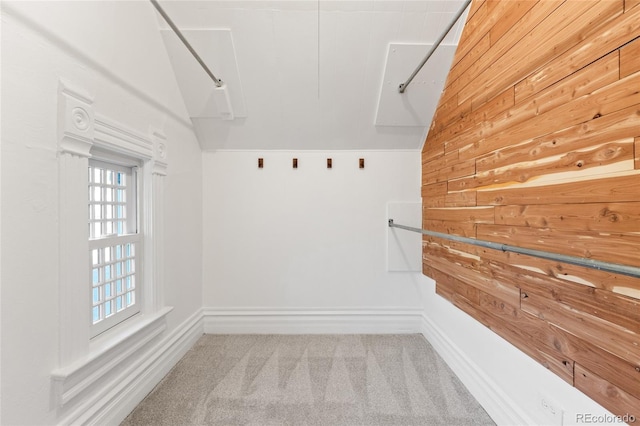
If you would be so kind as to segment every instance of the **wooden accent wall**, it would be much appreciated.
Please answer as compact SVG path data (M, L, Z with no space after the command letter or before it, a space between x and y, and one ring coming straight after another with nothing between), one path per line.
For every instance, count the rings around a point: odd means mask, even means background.
M446 85L422 153L423 227L435 231L629 265L640 266L640 2L636 0L523 0L474 0ZM436 280L438 293L615 414L640 416L640 279L427 237L423 238L423 272Z

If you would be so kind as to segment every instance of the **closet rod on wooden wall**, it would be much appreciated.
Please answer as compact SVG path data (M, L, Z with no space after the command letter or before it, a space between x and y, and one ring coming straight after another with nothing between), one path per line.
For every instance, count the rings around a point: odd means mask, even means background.
M425 57L418 66L404 83L400 84L398 89L400 93L404 93L407 87L426 63L446 36L450 31L464 12L468 6L471 2L471 0L466 0L461 8L448 27L434 43L430 50Z
M204 70L211 78L214 82L217 87L222 87L222 82L215 76L195 50L166 13L159 4L157 0L149 0L152 4L171 28L174 32L197 61L201 65Z
M513 246L505 244L465 237L447 234L396 224L394 223L393 219L388 219L388 225L389 227L402 229L452 241L464 243L505 252L512 252L565 263L609 272L633 277L640 278L640 268L628 265L614 263L573 256L550 252Z

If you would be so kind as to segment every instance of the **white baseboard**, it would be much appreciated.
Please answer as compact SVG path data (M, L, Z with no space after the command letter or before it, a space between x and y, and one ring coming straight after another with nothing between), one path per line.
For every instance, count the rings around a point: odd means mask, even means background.
M434 323L424 314L422 320L422 333L425 337L490 416L498 425L531 425L536 424L512 399L497 386L489 376L485 374L479 366L465 353Z
M88 400L83 406L81 412L76 411L59 420L59 424L84 424L107 425L119 425L126 417L160 381L203 334L202 310L198 310L173 331L149 348L113 380L120 382L106 395Z
M422 309L397 309L339 310L325 310L316 308L298 309L215 308L203 308L204 318L204 332L208 334L404 334L421 333Z

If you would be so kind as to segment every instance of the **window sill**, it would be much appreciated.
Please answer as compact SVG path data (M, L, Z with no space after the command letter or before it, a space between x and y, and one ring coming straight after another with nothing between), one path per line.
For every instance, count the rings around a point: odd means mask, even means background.
M102 387L105 382L104 377L110 372L117 372L119 367L129 358L166 329L165 316L174 309L172 307L165 307L153 314L141 315L130 318L126 327L117 327L94 338L89 345L89 353L81 359L67 366L54 370L51 374L58 406L64 406L99 381Z

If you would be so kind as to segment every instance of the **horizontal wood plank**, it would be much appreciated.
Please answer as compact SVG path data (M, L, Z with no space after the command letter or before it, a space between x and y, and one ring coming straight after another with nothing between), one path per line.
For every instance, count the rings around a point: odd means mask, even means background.
M518 25L510 29L509 37L503 37L495 43L487 53L467 69L465 73L458 78L452 81L447 81L446 86L447 96L451 96L455 93L458 93L478 77L485 73L488 67L492 65L496 58L502 57L509 52L524 38L543 20L563 4L565 0L546 0L539 1L518 21ZM462 39L458 47L458 52L465 53L473 46L466 47ZM471 101L471 96L467 99L458 98L458 103L461 104L466 101Z
M590 174L590 168L610 165L609 171L627 171L633 169L634 153L634 139L628 139L582 149L569 152L561 156L552 157L537 161L515 163L510 166L478 173L472 176L466 176L459 178L450 178L447 191L456 191L474 189L479 190L493 187L496 185L528 182L544 176L552 178L555 174L559 174L559 179L567 179L567 173L573 173L576 177Z
M422 158L422 163L426 162L431 159L437 158L440 156L444 155L444 146L430 141L428 138L423 147L421 156Z
M621 233L640 233L640 203L603 203L581 204L558 204L497 206L495 212L495 223L500 225L523 226L535 228L550 228L574 231L587 231Z
M450 250L444 249L435 249L431 243L423 254L423 261L433 268L441 272L455 277L461 281L478 289L515 305L519 303L520 295L519 289L511 283L507 282L500 282L483 273L483 267L474 263L474 260L463 256Z
M637 38L636 40L620 48L620 78L623 78L640 71L640 38ZM640 13L640 9L636 13Z
M631 331L585 313L573 310L569 306L542 297L538 297L528 289L524 291L529 295L521 300L521 309L580 338L630 363L640 366L640 353L638 349L640 342L640 335Z
M492 265L507 265L518 270L515 274L539 275L544 279L555 282L560 286L575 284L606 290L614 294L623 295L640 300L640 280L636 278L580 266L513 253L487 249L480 249L478 254L484 262L488 262Z
M431 196L425 197L423 194L422 198L422 202L423 208L431 208L444 207L446 206L445 201L446 203L446 195Z
M476 102L490 99L505 88L518 82L521 75L526 75L577 44L583 39L598 30L599 26L604 24L623 12L623 0L615 1L593 2L567 1L561 5L527 34L517 46L498 58L475 80L459 91L459 101L471 98ZM526 51L526 55L521 54Z
M457 149L455 144L448 141L461 137L462 134L477 126L486 121L492 121L493 118L506 111L514 105L514 88L510 87L485 104L480 107L476 107L473 111L457 118L455 122L447 126L437 135L435 140L442 142L446 141L449 142L445 147L447 152Z
M516 86L516 100L524 99L563 79L569 72L576 72L601 57L613 51L636 37L640 34L640 10L632 13L621 14L609 22L595 37L587 37L573 48L566 52L555 60L532 74Z
M449 192L445 197L444 207L461 207L463 206L472 207L477 205L476 199L477 199L477 191L467 191L463 192Z
M625 13L640 5L640 0L625 0Z
M637 374L636 368L636 364L628 362L596 346L589 341L580 338L554 325L549 324L547 329L542 333L537 334L536 338L541 339L546 347L552 347L567 358L571 359L603 377L607 377L610 382L616 386L637 397L640 392L640 381ZM530 314L523 312L525 316Z
M486 0L480 2L472 2L472 9L469 14L459 41L455 56L452 65L454 67L471 51L486 32L481 29L486 28L485 23L487 21L488 9Z
M537 1L527 0L522 1L514 1L502 2L507 4L508 8L491 28L489 32L491 43L493 45L497 43L504 35L518 25L520 20L530 11L532 7L536 5Z
M578 364L575 365L575 387L609 410L616 415L621 416L626 419L625 423L633 423L629 420L629 416L635 419L640 418L640 399L635 397L613 385L606 379L595 374Z
M488 207L464 208L432 208L423 210L423 219L428 220L435 220L459 222L474 223L494 223L494 207L490 206Z
M518 143L511 144L498 149L477 159L476 164L476 170L480 173L490 170L510 166L508 165L525 162L536 161L545 158L565 154L573 150L577 150L613 141L636 137L638 132L638 122L640 118L640 106L635 105L607 115L552 132L546 135L522 140Z
M440 182L444 182L453 177L460 177L469 176L475 174L475 161L473 159L461 162L457 160L457 152L454 152L456 160L448 164L443 165L436 161L430 162L428 166L424 165L425 173L423 173L422 183L426 185ZM427 173L427 167L436 169Z
M484 320L491 329L511 341L515 341L515 345L569 383L573 385L573 360L561 353L546 345L544 339L538 337L547 333L549 326L545 322L524 313L517 307L485 293L480 292L480 309L485 316Z
M568 231L560 229L478 224L477 229L477 238L520 247L564 254L591 259L635 266L640 266L640 234L609 234L601 235L595 232L577 231Z
M640 72L632 75L584 96L575 99L544 113L531 118L507 129L494 134L483 140L481 129L479 134L472 137L470 143L463 146L460 140L452 141L446 145L454 144L455 148L459 149L459 155L461 160L478 157L512 144L514 140L521 141L549 134L555 129L563 129L631 107L640 105L640 91L636 89L640 86ZM479 139L483 143L478 143Z
M468 140L487 139L494 135L507 130L519 124L525 124L531 120L581 97L588 95L595 91L619 80L619 65L618 52L614 52L582 69L568 77L560 83L552 86L539 93L536 97L522 102L514 103L514 106L488 119L479 120L473 115L474 121L472 126L466 126L466 130L452 128L457 131L454 135L450 130L442 133L448 140L446 150L459 149L468 144ZM494 102L489 101L484 106L491 105ZM515 86L516 91L519 85L525 82L522 82ZM515 101L515 93L511 91L512 95Z
M516 275L522 298L535 297L540 297L563 304L573 310L583 312L593 317L599 318L616 326L626 329L636 334L640 334L640 300L613 293L609 291L577 284L546 279L542 276L533 272L520 272ZM514 271L507 265L501 265L494 264L501 271Z
M572 204L581 203L612 202L635 202L640 201L640 192L637 188L640 181L640 174L635 173L630 175L608 177L604 176L582 181L571 182L537 187L531 187L511 188L487 191L478 191L477 198L478 205L504 205L515 204L520 205L568 203Z
M443 196L447 194L447 182L441 182L433 184L427 185L422 186L421 195L423 199L428 198L434 197Z
M481 57L485 54L490 47L491 42L488 33L486 33L460 60L453 65L447 78L452 81L456 79Z
M422 228L431 231L472 238L476 237L476 227L474 223L464 222L455 222L444 220L431 220L423 218Z

